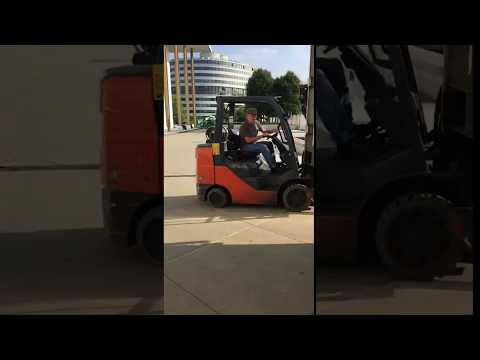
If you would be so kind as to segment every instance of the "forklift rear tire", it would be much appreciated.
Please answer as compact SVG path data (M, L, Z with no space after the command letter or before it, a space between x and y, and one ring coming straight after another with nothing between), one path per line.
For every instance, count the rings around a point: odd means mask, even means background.
M151 210L144 215L137 226L136 237L137 243L142 249L144 254L156 263L163 264L164 249L163 238L164 225L163 220L163 209L160 208L156 208Z
M287 186L283 192L282 197L283 206L289 211L298 212L304 211L310 207L312 198L311 193L308 187L303 184L295 183Z
M227 191L222 188L218 187L215 187L208 191L206 198L207 200L213 207L218 208L222 208L226 206L230 203L230 197Z
M394 278L405 280L430 281L436 276L444 276L454 269L459 258L461 242L455 232L452 220L452 208L450 202L442 197L426 193L412 193L400 197L388 205L380 216L377 226L376 235L376 244L377 252L383 264Z

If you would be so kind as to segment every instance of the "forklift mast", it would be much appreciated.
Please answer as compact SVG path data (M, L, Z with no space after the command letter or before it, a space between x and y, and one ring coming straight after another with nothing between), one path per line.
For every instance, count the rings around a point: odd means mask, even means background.
M307 93L307 100L306 113L307 127L305 137L305 147L303 155L302 164L305 174L307 177L310 173L313 177L314 171L314 167L315 158L314 154L315 138L314 134L315 132L315 113L314 106L315 66L315 45L311 45L310 56L310 64L309 79Z
M444 50L445 61L444 74L444 84L439 106L440 121L441 131L450 130L468 139L473 139L473 54L473 45L447 45Z

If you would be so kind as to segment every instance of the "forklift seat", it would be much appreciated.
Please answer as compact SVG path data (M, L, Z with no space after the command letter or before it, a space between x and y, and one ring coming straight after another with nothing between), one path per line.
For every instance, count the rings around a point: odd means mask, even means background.
M227 145L227 149L228 151L232 151L239 150L241 147L241 140L240 136L235 134L232 130L233 129L228 129Z
M395 89L386 83L385 79L376 66L372 64L360 50L356 47L344 46L342 50L341 58L346 67L353 70L355 74L365 91L365 99L367 103L372 99L380 99L386 97L393 97L395 94Z
M340 60L336 58L317 58L316 60L317 64L316 68L321 69L329 80L332 86L340 99L349 93L349 89L347 85L344 66Z
M228 129L227 146L227 150L228 152L227 156L230 160L235 161L241 161L256 160L258 156L256 153L245 152L241 150L242 141L240 136L236 134L230 129Z
M337 58L316 58L316 68L322 70L326 77L329 81L342 105L350 118L353 120L353 109L349 99L348 98L350 92L345 74L345 69L342 62Z

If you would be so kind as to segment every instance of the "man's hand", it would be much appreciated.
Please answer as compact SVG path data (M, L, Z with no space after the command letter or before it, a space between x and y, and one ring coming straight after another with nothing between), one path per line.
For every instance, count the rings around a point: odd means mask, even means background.
M259 140L261 140L263 138L268 138L269 136L264 134L253 137L244 137L244 141L248 144L253 144Z
M277 136L278 134L278 132L274 131L270 132L265 136L268 138L273 138Z

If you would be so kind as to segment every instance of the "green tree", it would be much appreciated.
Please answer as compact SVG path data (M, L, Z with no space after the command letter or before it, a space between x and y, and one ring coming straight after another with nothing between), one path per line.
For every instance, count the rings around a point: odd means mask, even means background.
M258 69L254 71L247 84L247 96L271 96L272 92L273 80L271 73L267 70L263 69ZM256 104L245 104L249 107L253 107L257 108L258 116L259 119L263 119L265 117L272 116L273 112L270 106L266 105Z
M237 123L241 123L245 122L246 116L246 108L243 106L239 107L238 106L235 112L235 122Z
M247 84L247 96L269 96L271 93L273 84L273 80L272 76L270 72L264 69L258 69L254 71Z
M292 71L288 71L285 75L275 79L272 86L272 95L281 97L279 101L280 104L287 113L291 115L301 114L301 108L300 87L301 83L299 78Z

